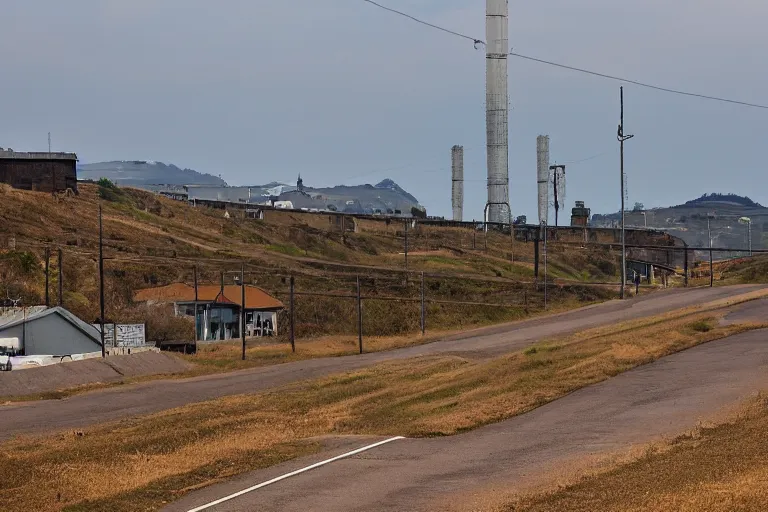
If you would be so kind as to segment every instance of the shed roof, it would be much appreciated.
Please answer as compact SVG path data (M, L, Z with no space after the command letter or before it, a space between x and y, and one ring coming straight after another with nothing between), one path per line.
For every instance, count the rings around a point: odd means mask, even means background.
M0 159L23 160L66 160L77 161L78 159L76 153L52 152L54 153L40 152L17 152L10 150L4 150L0 149Z
M0 332L24 323L30 323L42 318L52 315L56 315L67 321L99 345L101 345L101 335L99 330L80 319L72 313L62 307L55 307L53 308L33 310L32 312L22 316L16 315L8 321L0 325Z
M139 302L153 301L158 302L172 302L176 303L195 302L195 292L194 287L184 283L175 283L167 286L140 290L134 294L134 301ZM241 302L241 285L230 285L224 286L224 293L221 295L221 287L216 285L200 285L198 289L198 303L213 303L239 306ZM246 293L245 308L267 310L284 309L283 303L260 288L250 285L245 286Z

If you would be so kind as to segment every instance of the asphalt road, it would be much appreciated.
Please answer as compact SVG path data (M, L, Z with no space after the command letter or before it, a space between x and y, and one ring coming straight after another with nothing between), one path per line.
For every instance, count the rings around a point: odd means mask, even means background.
M562 468L593 459L597 454L615 453L693 428L698 422L768 386L768 331L753 331L697 347L636 369L599 384L583 389L524 415L451 438L399 440L281 481L208 509L215 512L276 511L332 511L470 510L460 504L466 497L492 489L519 490L523 484L550 478ZM165 508L165 512L188 511L246 488L374 441L357 439L318 455L249 474L234 480L198 491Z
M438 354L458 354L470 357L488 357L522 348L544 338L570 333L589 328L658 314L667 311L753 291L763 287L754 284L729 287L705 288L660 292L624 302L614 301L561 314L512 324L481 329L449 337L439 342L390 351L344 357L315 359L218 375L176 380L161 380L86 393L61 400L32 402L0 406L0 441L17 435L46 433L69 429L85 428L89 425L143 415L220 397L261 391L299 381L358 369L386 361Z

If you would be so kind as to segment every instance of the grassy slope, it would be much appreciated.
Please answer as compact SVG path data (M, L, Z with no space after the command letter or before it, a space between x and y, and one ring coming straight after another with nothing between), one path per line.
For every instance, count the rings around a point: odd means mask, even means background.
M0 493L0 502L11 503L9 510L57 510L66 505L72 510L151 510L189 490L259 466L264 460L279 461L314 449L300 440L328 434L402 434L414 436L449 435L523 413L584 386L595 383L664 355L756 326L719 326L716 320L733 299L655 317L596 329L538 344L532 348L488 361L449 357L424 358L381 365L353 373L316 380L265 393L224 398L120 423L94 427L82 433L10 441L0 453L0 474L7 475ZM102 486L104 474L114 475L111 486Z
M248 263L248 279L286 300L286 274L297 274L298 290L354 293L356 275L361 275L365 295L419 296L419 282L396 273L404 268L402 226L362 223L360 233L329 232L327 216L286 214L264 222L225 216L222 210L192 207L138 190L107 190L108 199L103 201L106 266L107 316L122 321L148 321L153 338L171 337L178 325L160 326L157 318L131 304L132 290L179 281L192 282L193 265L199 265L201 283L219 283L219 271L238 271L242 262ZM0 243L15 238L16 252L0 251L0 295L22 296L27 304L42 302L44 284L42 257L44 246L64 247L65 305L84 319L98 317L98 277L97 268L99 187L82 184L79 196L66 198L0 187ZM426 228L409 233L409 269L442 273L445 277L426 280L427 295L432 299L521 304L519 308L500 309L448 306L430 307L430 326L439 329L461 328L521 318L526 292L532 308L540 308L542 299L530 285L512 284L510 280L532 280L533 244L516 243L513 248L508 237L490 232L485 252L485 234L450 228ZM297 302L299 336L355 333L354 301L301 297ZM614 269L616 256L598 249L573 249L550 252L551 275L578 281L607 279L600 269ZM365 319L367 331L381 335L401 335L418 330L418 305L370 301ZM591 302L612 296L615 290L575 286L551 289L551 302ZM57 260L52 258L52 299L57 301ZM469 277L493 279L497 282L472 281Z

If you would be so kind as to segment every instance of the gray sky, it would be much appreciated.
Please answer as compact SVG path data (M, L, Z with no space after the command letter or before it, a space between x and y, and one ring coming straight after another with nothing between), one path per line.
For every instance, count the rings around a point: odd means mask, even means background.
M77 151L82 162L122 159L152 159L220 175L231 184L259 184L274 180L293 182L299 171L310 186L371 182L390 177L421 200L431 214L450 216L450 147L457 143L466 147L465 217L481 219L485 196L485 55L468 41L433 30L355 0L10 0L3 2L0 29L2 56L0 146L23 150L46 150L48 130L53 133L53 150ZM664 86L768 104L768 70L764 65L768 44L764 29L768 3L763 0L646 0L634 2L607 0L510 1L510 44L517 52ZM710 191L736 192L768 205L761 148L768 111L670 95L627 85L625 132L637 135L627 146L629 202L640 201L648 207L676 204ZM510 60L510 171L513 212L536 220L536 135L550 134L553 161L564 163L600 156L568 167L568 209L578 198L598 213L618 210L618 83L514 59ZM478 38L485 39L483 0L380 0L387 5Z

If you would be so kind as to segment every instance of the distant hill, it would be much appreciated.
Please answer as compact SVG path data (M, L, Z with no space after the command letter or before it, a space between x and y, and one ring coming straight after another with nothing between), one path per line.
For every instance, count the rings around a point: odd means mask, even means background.
M152 185L208 185L227 186L226 182L220 178L209 174L203 174L191 169L182 169L174 165L160 162L135 160L137 161L114 161L78 165L78 179L97 180L105 177L120 186L131 186L151 188Z
M732 194L721 194L716 193L712 194L705 194L698 198L687 202L679 207L693 207L707 205L724 205L741 206L753 208L763 208L763 206L753 201L749 197Z
M647 227L666 231L681 238L691 246L700 247L708 247L709 237L707 222L709 216L713 247L720 248L748 248L749 226L739 222L740 217L748 217L751 221L753 249L768 248L768 209L748 197L731 194L714 193L707 194L677 206L645 210L640 207L626 212L626 225L633 227L644 227L647 222ZM591 224L597 227L617 226L620 222L620 212L603 215L592 215Z

